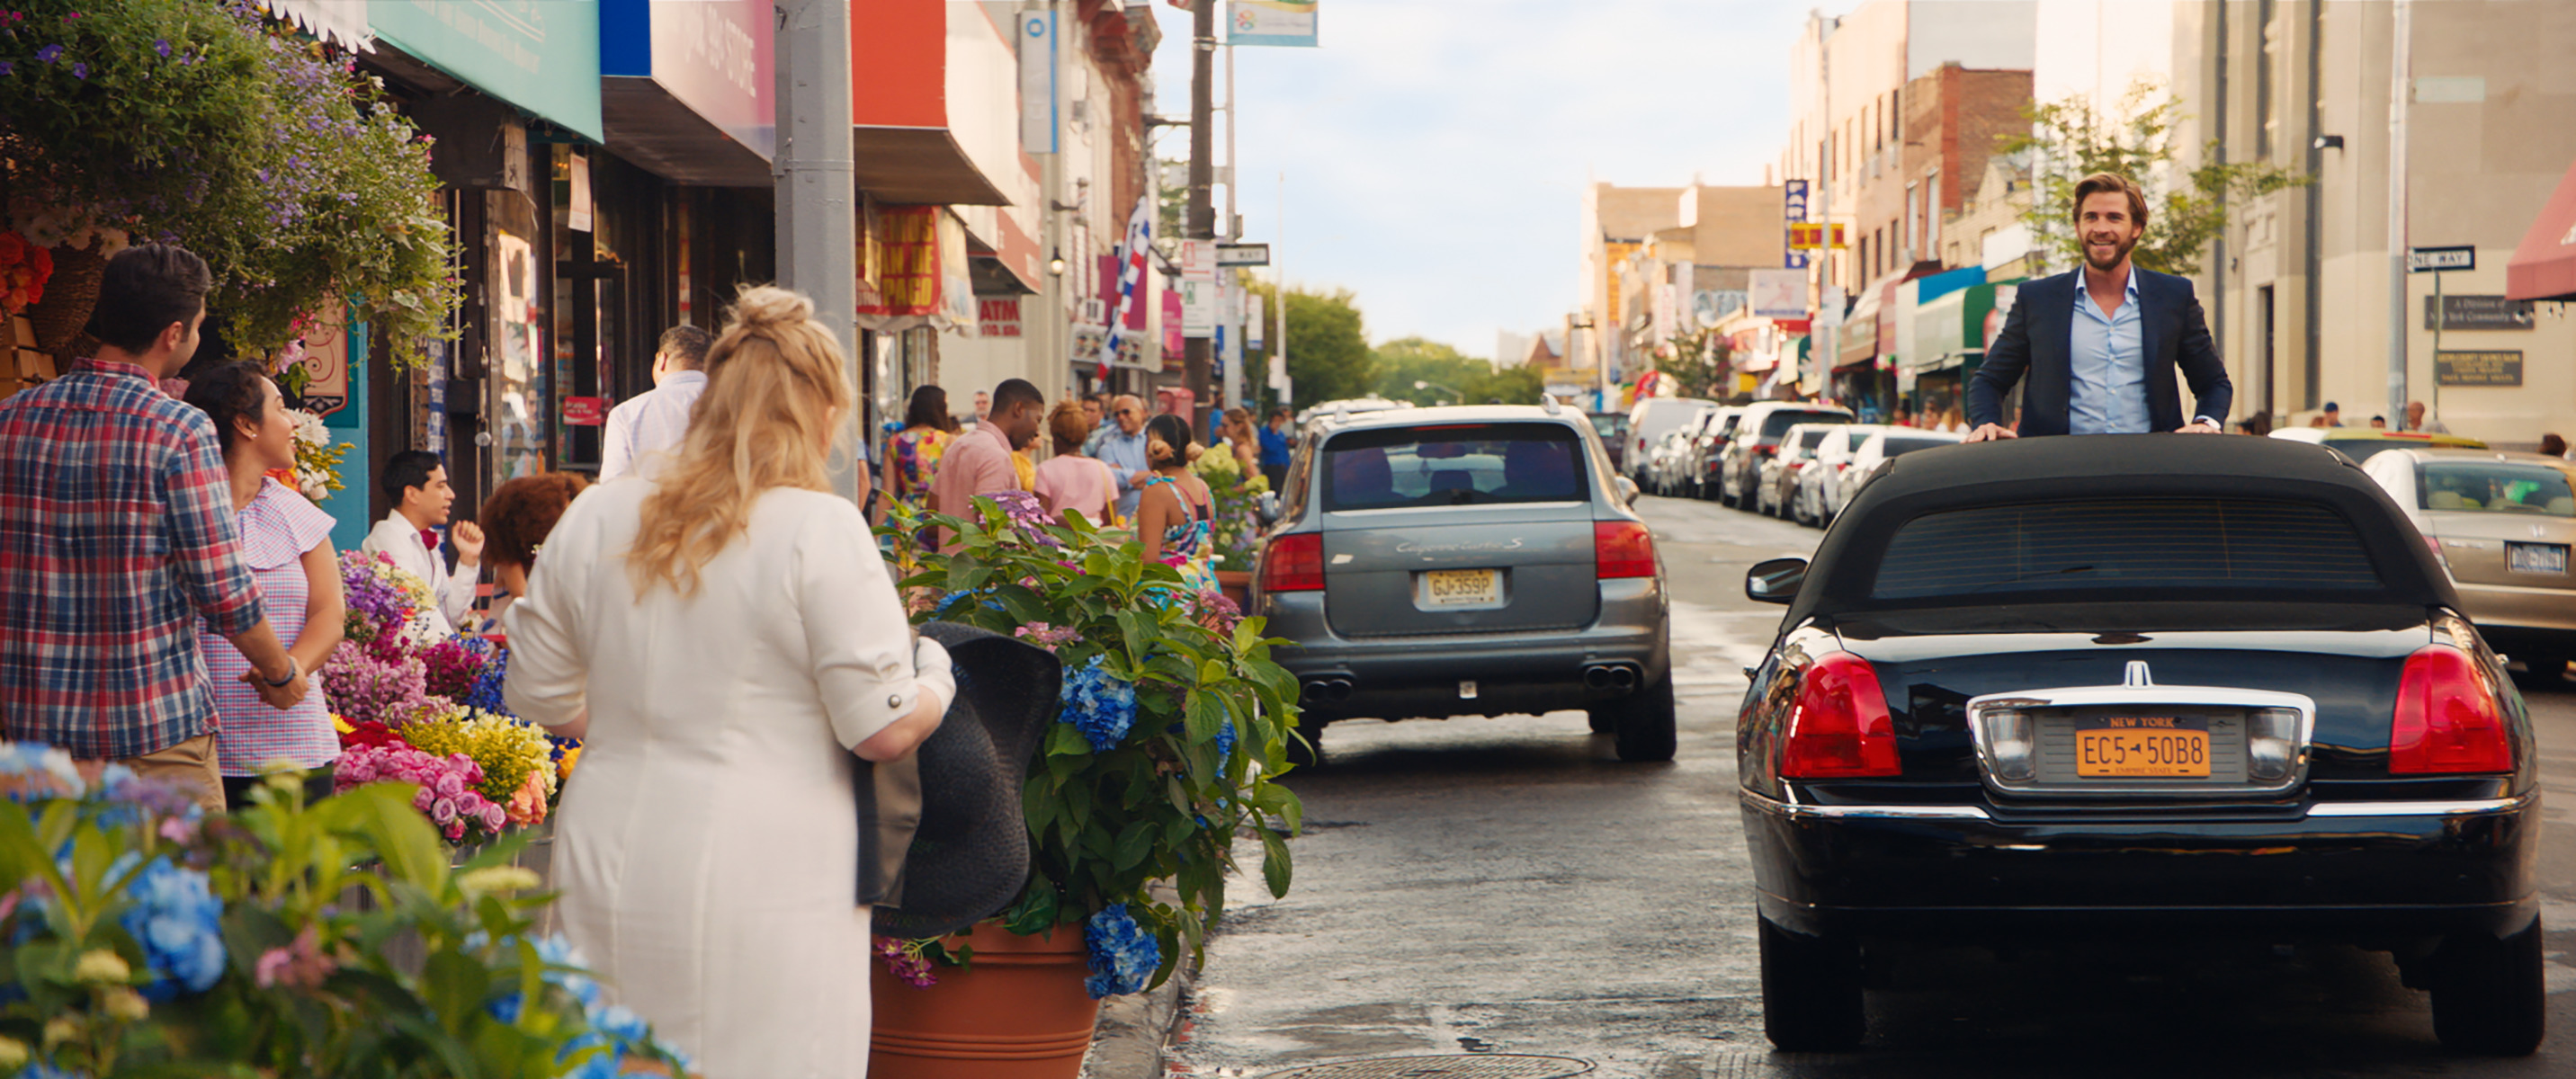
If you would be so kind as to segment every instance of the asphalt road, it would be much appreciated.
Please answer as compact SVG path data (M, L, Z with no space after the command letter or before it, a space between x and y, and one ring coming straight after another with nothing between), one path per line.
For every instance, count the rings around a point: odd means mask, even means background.
M1830 1055L1772 1053L1762 1035L1750 879L1734 792L1733 717L1745 685L1742 669L1765 650L1781 610L1741 599L1742 570L1760 558L1808 552L1822 533L1701 502L1646 498L1640 508L1654 525L1673 589L1681 748L1671 765L1622 765L1577 714L1333 725L1325 735L1326 766L1290 778L1308 813L1290 897L1273 902L1257 886L1238 886L1169 1050L1174 1075L1256 1076L1373 1058L1458 1056L1320 1075L1568 1075L1579 1065L1515 1059L1524 1054L1590 1063L1592 1075L1633 1077L2358 1076L2576 1076L2576 716L2576 689L2533 695L2548 783L2544 868L2552 998L2549 1041L2536 1057L2508 1060L2449 1058L2435 1043L2426 996L2403 988L2385 955L2341 948L2105 946L2028 950L2002 957L1978 948L1912 953L1893 966L1890 988L1870 993L1872 1035L1862 1052Z

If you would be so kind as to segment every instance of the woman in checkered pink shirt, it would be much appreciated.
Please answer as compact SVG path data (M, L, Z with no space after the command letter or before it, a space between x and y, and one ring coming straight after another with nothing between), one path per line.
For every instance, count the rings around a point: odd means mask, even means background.
M329 538L334 519L268 472L294 468L293 426L279 390L252 362L227 363L190 380L185 399L214 420L241 532L243 559L260 586L272 625L301 670L318 672L343 635L344 601L337 557ZM239 676L249 668L247 659L225 639L201 630L201 643L215 692L220 725L217 734L218 763L229 804L238 808L263 772L282 766L311 770L331 764L340 752L325 695L313 692L288 711L269 707Z

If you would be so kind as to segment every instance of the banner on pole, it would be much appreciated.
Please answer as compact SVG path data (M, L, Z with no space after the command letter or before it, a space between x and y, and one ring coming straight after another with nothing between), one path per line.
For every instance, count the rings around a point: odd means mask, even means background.
M1121 355L1121 346L1127 333L1130 311L1140 309L1155 209L1154 197L1147 195L1140 197L1131 217L1120 249L1116 291L1108 317L1102 346L1096 366L1097 377L1105 382L1110 376L1111 364Z
M1266 319L1264 313L1265 299L1261 293L1247 293L1245 300L1245 343L1248 348L1259 350L1266 349Z
M1314 47L1318 46L1317 25L1318 0L1231 0L1230 9L1228 45Z
M1056 81L1055 55L1057 46L1055 15L1049 11L1024 11L1017 17L1018 83L1020 106L1020 140L1026 153L1048 154L1057 152Z
M1188 338L1212 338L1220 319L1217 291L1216 241L1190 238L1181 242L1181 273L1182 335Z

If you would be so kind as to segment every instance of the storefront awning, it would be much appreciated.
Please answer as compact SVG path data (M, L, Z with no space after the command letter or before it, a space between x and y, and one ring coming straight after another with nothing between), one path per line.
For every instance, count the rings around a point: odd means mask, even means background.
M610 150L668 179L684 183L744 187L770 187L774 131L771 4L762 0L716 0L684 4L648 3L644 0L601 0L601 109Z
M2571 166L2508 261L2506 297L2510 300L2576 300L2576 164Z

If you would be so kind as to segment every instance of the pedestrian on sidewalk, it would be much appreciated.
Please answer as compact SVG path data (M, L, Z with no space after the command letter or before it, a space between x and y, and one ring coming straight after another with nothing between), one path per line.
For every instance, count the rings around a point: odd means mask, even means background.
M1084 408L1072 402L1062 402L1048 416L1048 428L1055 454L1037 466L1033 490L1045 510L1060 523L1065 521L1067 512L1079 512L1096 527L1116 527L1115 512L1118 479L1110 466L1081 452L1082 443L1091 430Z
M1145 431L1147 418L1141 398L1131 395L1120 395L1112 400L1111 413L1115 429L1101 439L1093 455L1112 466L1119 479L1118 515L1124 520L1135 521L1141 485L1152 477L1152 466L1147 454Z
M833 494L828 462L856 400L838 343L802 294L765 286L745 290L707 356L708 384L686 441L673 459L640 482L601 485L572 503L553 528L524 595L506 612L511 654L504 695L518 715L586 746L556 815L554 871L564 932L588 959L607 999L653 1023L657 1036L692 1056L704 1079L863 1076L869 1052L870 907L856 887L869 841L855 803L856 764L901 758L937 729L956 690L947 655L935 641L915 643L892 580L856 504Z
M436 601L433 609L425 613L436 636L443 637L475 628L472 617L484 540L480 527L472 521L454 522L448 538L458 553L453 573L441 553L437 527L449 524L455 493L439 455L427 451L401 450L389 456L381 473L380 488L394 506L361 543L362 552L388 554L395 566L422 579Z
M1269 421L1260 432L1260 470L1273 492L1283 491L1286 473L1292 459L1292 448L1287 432L1291 417L1288 408L1274 407L1269 416Z
M2404 430L2414 432L2447 434L2451 433L2447 426L2431 416L2425 403L2419 400L2412 400L2406 404Z
M495 590L489 617L494 624L501 624L509 606L528 591L527 577L542 546L568 506L591 486L579 473L553 472L513 479L502 484L485 501L478 516L485 533L485 555L493 570Z
M212 420L228 480L230 511L236 516L245 564L259 586L268 620L299 668L317 672L343 637L345 608L341 572L330 536L333 518L269 473L294 467L294 427L276 385L253 363L232 361L192 377L185 400ZM326 699L311 693L291 708L275 708L242 679L252 666L238 647L202 629L199 636L214 692L219 722L216 741L218 764L227 804L238 807L266 773L283 765L308 772L329 767L341 750Z
M2077 183L2070 213L2083 248L2083 264L2073 271L2025 283L1996 341L1966 387L1968 442L2036 435L2139 433L2145 432L2220 433L2232 399L2232 387L2189 279L2136 268L2130 254L2148 226L2148 207L2141 189L2126 177L2098 172ZM2001 424L2003 401L2025 374L2030 375L2017 429ZM2175 384L2177 370L2192 388L2195 410L2185 413Z
M309 679L268 620L258 584L245 560L215 425L205 414L165 395L158 383L186 366L199 344L211 274L199 256L173 244L127 248L107 262L87 332L102 344L61 378L0 401L0 711L10 740L51 744L83 762L118 762L144 776L186 788L209 811L225 808L216 748L217 708L199 637L199 620L248 659L242 679L272 708L291 709L306 698Z
M685 437L691 410L707 383L702 367L711 336L695 326L681 325L665 330L660 339L651 373L655 388L614 407L607 418L602 437L602 462L598 481L606 482L638 470L647 455L675 450Z
M958 438L948 449L932 482L933 508L937 513L968 518L974 517L973 497L1025 490L1012 457L1033 442L1044 415L1044 398L1027 380L1013 378L1003 381L992 393L992 411L987 420ZM941 537L943 550L951 537Z
M1147 561L1160 560L1181 569L1186 586L1193 592L1217 588L1212 568L1212 493L1191 467L1203 451L1191 437L1188 421L1168 412L1153 417L1146 427L1153 472L1140 485L1141 495L1135 530Z
M935 384L916 387L909 399L903 429L888 439L884 460L885 478L882 486L888 496L918 509L928 509L931 487L947 448L960 436L960 427L949 414L945 390Z

